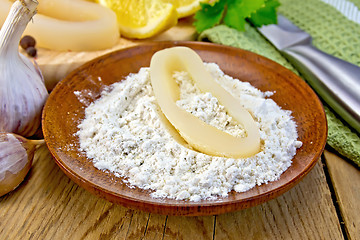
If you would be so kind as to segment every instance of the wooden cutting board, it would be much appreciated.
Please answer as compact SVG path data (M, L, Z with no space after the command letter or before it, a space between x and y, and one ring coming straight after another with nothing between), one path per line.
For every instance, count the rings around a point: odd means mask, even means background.
M134 40L123 38L119 38L118 42L111 48L99 51L83 52L74 52L70 51L66 52L62 52L39 48L37 56L35 60L39 66L43 74L48 90L52 90L57 83L73 70L85 63L95 58L110 52L151 41L184 41L195 40L197 35L195 29L192 25L193 19L190 17L179 20L177 25L162 33L152 38L144 40ZM24 56L25 54L23 50Z

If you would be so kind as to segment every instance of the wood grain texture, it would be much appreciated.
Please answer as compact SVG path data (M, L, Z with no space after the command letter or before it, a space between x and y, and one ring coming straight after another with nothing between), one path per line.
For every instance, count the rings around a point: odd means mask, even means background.
M0 198L0 239L55 239L195 239L213 239L213 235L217 239L343 239L342 234L321 164L320 162L314 168L298 185L278 198L252 208L232 213L215 216L199 217L182 217L159 215L128 209L108 202L89 193L72 182L59 168L55 163L46 147L44 146L37 151L32 170L25 180L17 190Z
M356 166L341 158L335 154L326 150L324 154L325 156L326 164L329 172L339 206L340 211L345 225L345 228L349 238L353 240L360 239L360 220L359 216L360 210L360 189L359 185L360 181L360 171Z
M193 236L196 240L211 239L213 238L214 225L215 217L211 216L203 217L188 217L180 216L182 217L172 216L167 216L166 228L164 232L164 240L179 239L190 239L190 236Z

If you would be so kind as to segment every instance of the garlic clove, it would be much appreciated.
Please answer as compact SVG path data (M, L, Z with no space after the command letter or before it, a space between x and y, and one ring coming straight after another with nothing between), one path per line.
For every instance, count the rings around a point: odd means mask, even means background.
M28 140L18 135L10 133L1 132L0 135L0 196L2 196L13 190L22 182L29 171L31 167L34 156L35 151L38 145L43 144L45 140Z
M22 0L14 3L6 20L0 31L0 111L1 115L0 122L0 131L5 132L13 132L25 136L32 136L40 126L42 108L48 96L47 90L45 86L43 77L37 65L18 52L18 47L21 36L24 30L31 18L36 12L36 7L38 3L36 0Z

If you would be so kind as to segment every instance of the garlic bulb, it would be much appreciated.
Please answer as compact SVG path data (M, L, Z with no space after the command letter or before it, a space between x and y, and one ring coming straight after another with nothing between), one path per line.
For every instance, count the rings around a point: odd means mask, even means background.
M20 39L22 34L28 23L36 12L36 7L39 3L35 0L21 0L14 3L11 8L8 16L0 32L0 113L1 117L0 122L0 132L13 132L25 136L32 136L40 126L41 114L42 108L48 96L48 92L45 86L43 77L37 65L21 54L18 49Z
M28 140L18 135L10 133L0 133L0 196L1 196L15 189L23 180L27 174L31 167L36 147L44 142L44 140Z

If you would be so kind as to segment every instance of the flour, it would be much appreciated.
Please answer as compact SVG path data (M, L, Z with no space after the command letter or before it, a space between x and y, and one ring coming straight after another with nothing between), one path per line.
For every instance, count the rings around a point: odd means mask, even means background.
M226 197L230 191L244 192L258 185L277 180L282 173L291 165L291 160L302 143L297 140L296 124L292 119L290 111L283 110L271 99L265 98L274 94L270 92L263 93L249 84L227 76L213 63L207 63L206 68L219 83L242 103L246 109L250 111L259 126L263 150L254 156L244 159L238 159L210 156L193 150L188 146L177 141L161 117L163 116L154 96L150 81L149 68L141 68L139 73L130 75L123 81L113 84L110 90L103 91L101 98L88 106L85 110L85 118L79 125L78 135L80 142L80 147L93 162L96 168L114 173L117 176L123 177L129 186L152 190L151 196L155 198L169 198L181 200L199 201L203 199L216 199L220 197ZM178 72L173 75L180 87L180 99L176 104L207 123L234 136L244 136L244 129L239 125L227 114L225 109L211 93L201 93L186 72Z

